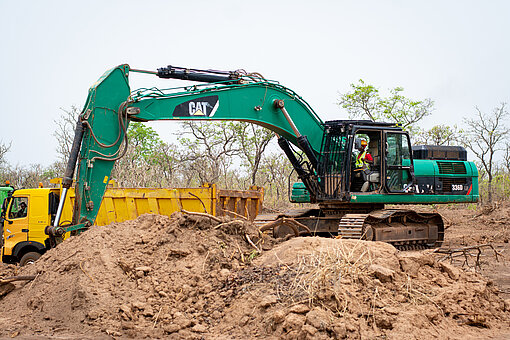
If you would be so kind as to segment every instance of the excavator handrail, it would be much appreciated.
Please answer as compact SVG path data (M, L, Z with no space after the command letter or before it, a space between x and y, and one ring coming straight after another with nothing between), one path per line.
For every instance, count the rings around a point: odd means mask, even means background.
M263 86L272 87L288 93L289 97L295 98L305 105L311 115L322 124L324 124L322 120L313 109L310 104L294 91L280 84L276 81L270 80L260 81L237 84L231 84L227 81L205 84L199 84L187 86L183 86L161 89L156 87L148 88L141 88L131 91L130 99L129 102L134 103L141 101L148 98L173 98L181 96L187 96L195 94L199 94L211 91L227 91L236 88L243 88L251 86Z

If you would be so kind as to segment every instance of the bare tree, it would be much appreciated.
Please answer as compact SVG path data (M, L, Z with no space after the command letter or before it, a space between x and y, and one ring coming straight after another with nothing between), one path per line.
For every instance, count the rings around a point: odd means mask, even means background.
M240 145L240 154L241 154L246 166L248 167L251 180L251 185L255 185L257 175L263 155L267 147L275 135L272 131L254 124L242 122L237 122L232 124L232 126L236 132L238 141Z
M509 134L510 130L504 123L509 114L506 108L506 103L501 103L499 107L494 108L492 114L483 114L480 109L476 106L477 117L473 119L463 119L467 126L463 143L468 149L472 151L479 160L481 166L487 174L488 180L488 203L491 204L493 193L492 182L495 168L494 163L495 154L503 148L502 143Z
M54 121L57 127L53 134L53 135L57 140L57 154L60 162L61 162L65 165L70 154L73 141L76 124L77 120L80 110L76 106L72 106L68 109L61 108L61 114L58 120Z
M1 166L4 162L5 164L5 156L10 150L12 143L12 142L7 145L8 144L4 144L1 140L0 143L0 164Z
M227 175L229 167L233 164L233 157L239 155L240 151L236 143L236 135L235 130L228 128L228 122L210 123L204 123L188 121L182 123L184 131L179 138L182 147L180 159L182 163L186 163L187 170L189 175L197 176L202 183L206 182L215 183L223 176Z
M510 176L510 142L506 142L505 145L505 153L503 157L504 165L505 168L508 175L509 174Z
M289 188L289 184L298 180L298 178L290 162L282 152L275 152L264 157L261 163L260 170L258 173L258 183L265 187L264 194L264 202L277 209L283 208L284 209L289 207L288 192Z
M437 125L428 130L420 130L416 135L414 140L414 144L440 145L451 145L454 143L459 143L462 130L458 129L456 125L452 126L444 125Z

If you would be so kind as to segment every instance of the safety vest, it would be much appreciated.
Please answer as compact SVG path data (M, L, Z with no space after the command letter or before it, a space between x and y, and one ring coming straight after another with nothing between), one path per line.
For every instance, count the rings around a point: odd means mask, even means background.
M364 151L358 155L357 159L355 164L356 168L363 168L365 165L368 170L369 168L369 164L366 162L365 161L366 150Z

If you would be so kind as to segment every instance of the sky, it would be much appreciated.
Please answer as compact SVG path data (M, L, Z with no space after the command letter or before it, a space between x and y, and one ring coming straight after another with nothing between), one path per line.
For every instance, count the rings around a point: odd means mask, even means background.
M13 165L41 164L47 167L57 159L56 142L53 134L63 109L84 106L89 87L108 69L127 62L132 68L152 70L169 65L193 68L228 70L242 69L263 74L266 78L278 81L303 97L323 120L347 119L347 113L337 105L339 94L349 91L350 84L362 79L387 94L390 88L403 87L405 96L414 99L431 98L435 103L435 111L421 125L427 129L437 124L462 125L462 119L474 117L477 106L483 112L489 112L502 102L510 102L510 39L510 1L431 0L423 1L372 0L356 1L276 1L191 1L28 1L0 0L0 96L2 132L0 142L12 144L6 159ZM178 80L162 80L150 75L132 74L130 81L131 88L159 86L165 88L181 85ZM177 125L172 122L151 124L164 140L171 139Z

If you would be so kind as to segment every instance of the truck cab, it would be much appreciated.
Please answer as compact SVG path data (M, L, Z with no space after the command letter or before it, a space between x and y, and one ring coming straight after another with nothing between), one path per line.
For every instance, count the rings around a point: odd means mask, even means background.
M2 262L9 263L19 263L23 265L30 263L36 260L49 248L48 237L44 231L45 227L51 224L52 218L54 217L55 205L58 204L58 193L59 189L40 188L38 189L24 189L16 190L6 202L6 206L5 215L3 219L3 236L4 243L1 250Z

